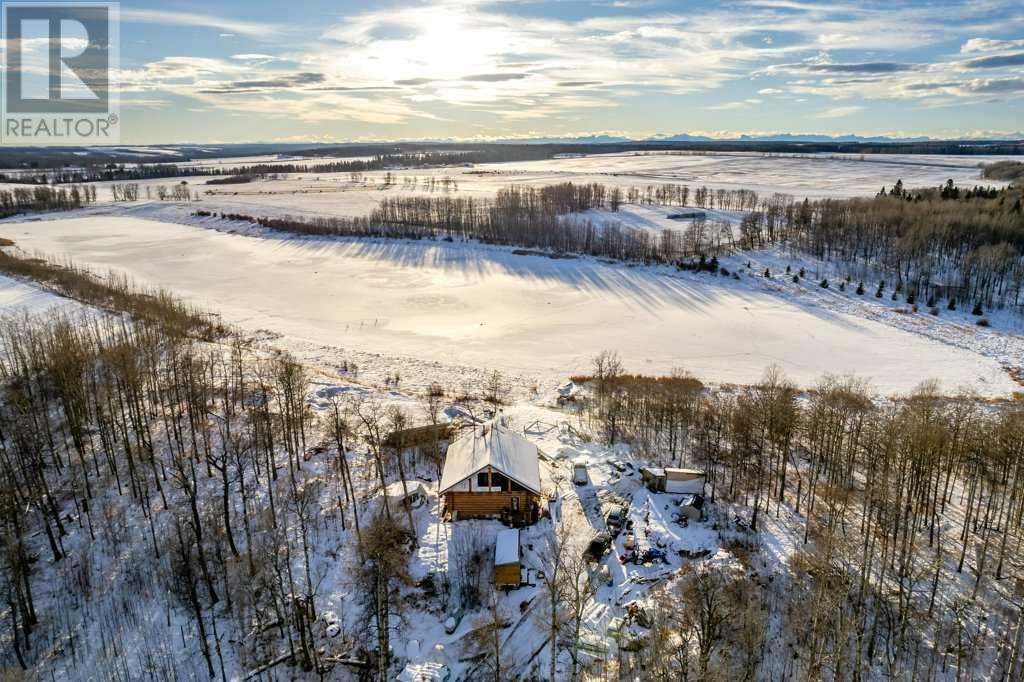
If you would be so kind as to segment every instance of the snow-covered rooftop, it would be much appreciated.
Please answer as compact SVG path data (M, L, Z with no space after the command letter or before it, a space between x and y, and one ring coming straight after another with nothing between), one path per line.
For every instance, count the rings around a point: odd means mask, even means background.
M406 488L408 491L408 495L411 497L417 494L425 494L425 489L422 483L417 480L409 480L405 481L405 487L403 487L403 482L399 480L388 485L384 491L385 496L392 500L402 500L406 495Z
M495 554L495 566L519 563L519 529L506 529L498 532L496 537Z
M489 466L533 492L540 493L539 453L536 446L510 430L497 419L476 427L469 433L452 442L447 451L439 492L443 493L457 484Z

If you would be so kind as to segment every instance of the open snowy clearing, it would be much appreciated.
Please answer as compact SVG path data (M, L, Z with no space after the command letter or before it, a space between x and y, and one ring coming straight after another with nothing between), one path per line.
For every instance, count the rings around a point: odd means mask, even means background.
M73 301L56 295L31 284L21 282L6 276L0 275L0 314L17 313L26 313L34 315L60 310L76 310L82 307Z
M95 215L91 217L3 224L3 232L23 250L67 257L102 272L109 268L126 272L143 283L166 287L250 330L269 330L284 337L275 342L307 356L310 348L331 348L414 358L433 367L435 378L447 382L445 366L469 366L531 377L546 384L589 368L591 358L602 349L619 350L630 371L664 374L681 367L708 381L749 383L758 380L769 365L776 364L800 385L811 386L824 374L855 374L870 381L872 389L885 393L909 391L925 378L937 377L948 390L970 387L988 396L1006 395L1018 388L996 360L870 320L773 295L751 276L742 281L678 273L671 269L631 267L586 259L557 260L475 245L274 238L230 234L200 227L136 218Z

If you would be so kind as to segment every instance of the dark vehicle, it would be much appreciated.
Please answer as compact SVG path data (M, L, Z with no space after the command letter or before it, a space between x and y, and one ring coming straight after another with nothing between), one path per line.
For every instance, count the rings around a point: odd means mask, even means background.
M618 535L626 524L626 511L624 507L620 505L611 505L605 515L605 523L609 533L614 537Z
M633 557L633 562L636 564L659 563L668 564L666 553L662 550L657 548L649 548L636 552Z
M584 556L587 560L596 562L601 560L610 551L612 542L612 537L608 532L602 531L595 535L584 552Z

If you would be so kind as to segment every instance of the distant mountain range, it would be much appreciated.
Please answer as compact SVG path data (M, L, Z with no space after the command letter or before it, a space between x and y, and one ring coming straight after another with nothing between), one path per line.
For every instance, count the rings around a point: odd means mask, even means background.
M603 135L594 135L574 137L558 137L512 138L492 140L496 143L509 144L607 144L685 142L804 142L827 143L898 143L902 144L918 142L953 141L958 138L934 138L926 136L906 137L880 136L863 136L851 134L833 136L824 134L781 133L761 136L744 134L733 137L714 137L683 133L672 135L657 135L639 139L621 136ZM966 140L993 140L1004 141L1024 139L1024 131L981 138L962 138Z

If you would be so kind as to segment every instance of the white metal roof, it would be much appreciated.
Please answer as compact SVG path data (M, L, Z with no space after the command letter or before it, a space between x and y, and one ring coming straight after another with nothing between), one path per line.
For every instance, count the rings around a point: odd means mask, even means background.
M701 470L682 468L665 468L664 473L669 476L673 475L700 476L704 476L705 472Z
M505 529L498 532L496 537L495 552L495 566L519 563L519 529Z
M450 444L447 451L439 492L442 493L489 466L535 493L540 493L539 453L536 446L495 420L476 427Z

